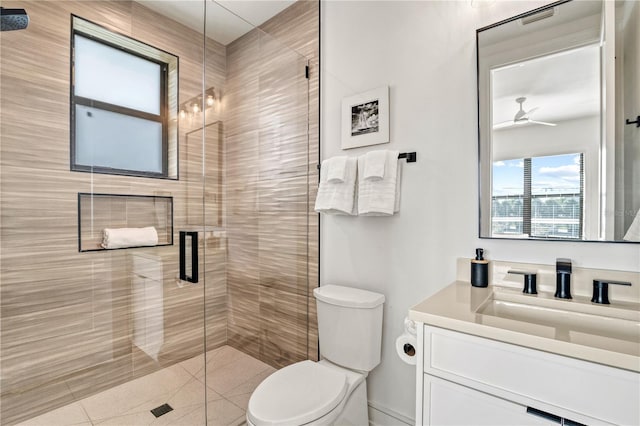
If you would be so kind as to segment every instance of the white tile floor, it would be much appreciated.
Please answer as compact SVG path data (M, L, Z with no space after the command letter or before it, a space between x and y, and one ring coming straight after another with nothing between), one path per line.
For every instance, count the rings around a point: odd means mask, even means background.
M121 385L55 410L22 423L18 426L68 426L72 425L87 426L93 425L110 426L168 425L191 426L204 425L206 420L207 425L242 425L245 420L245 412L251 393L260 382L276 370L272 367L229 346L224 346L207 353L206 383L207 407L206 414L204 408L205 381L204 355L199 356ZM155 419L150 410L167 402L174 410Z

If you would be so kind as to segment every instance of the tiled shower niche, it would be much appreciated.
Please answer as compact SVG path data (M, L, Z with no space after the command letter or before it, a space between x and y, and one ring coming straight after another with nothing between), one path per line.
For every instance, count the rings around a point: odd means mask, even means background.
M78 193L78 237L79 251L83 252L88 251L105 250L102 246L104 228L135 228L154 227L158 236L157 246L173 245L173 197L167 196L136 195L108 194Z

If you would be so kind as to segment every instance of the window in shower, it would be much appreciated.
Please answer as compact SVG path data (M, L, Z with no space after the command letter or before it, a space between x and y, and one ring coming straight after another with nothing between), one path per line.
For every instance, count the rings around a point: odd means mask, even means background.
M163 178L177 178L177 81L178 57L123 35L113 32L73 15L73 24L71 44L71 169L76 171Z

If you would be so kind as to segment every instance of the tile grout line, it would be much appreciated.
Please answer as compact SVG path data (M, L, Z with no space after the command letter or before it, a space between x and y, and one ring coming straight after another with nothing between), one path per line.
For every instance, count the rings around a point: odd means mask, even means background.
M148 406L143 409L141 408L152 401L147 400L131 408L127 411L114 416L106 417L104 418L94 419L89 416L90 421L93 425L103 423L108 420L126 416L131 415L142 413L149 411ZM189 383L191 379L183 384L173 393L171 391L158 395L157 394L158 398L170 395L169 398L174 396ZM152 374L164 371L172 367L177 364L164 368ZM98 394L91 396L93 397L109 391L114 388L110 388ZM126 382L118 386L125 386L133 382L131 380L130 382ZM147 375L134 380L139 380L149 376L151 376ZM191 377L191 374L185 370L186 374ZM94 423L95 419L98 423ZM184 369L181 365L180 368ZM198 379L193 378L192 379L196 380Z
M228 424L231 425L242 424L242 419L246 417L246 409L230 399L233 397L241 397L254 392L251 390L234 395L229 395L257 377L264 374L274 368L269 365L253 357L247 355L250 358L260 362L262 368L255 374L223 393L216 390L208 384L206 374L201 381L197 376L182 365L186 360L177 364L180 372L184 373L188 379L178 387L133 407L126 411L117 415L100 418L92 418L82 401L88 398L78 399L74 394L69 384L65 380L64 384L72 398L73 402L66 405L67 407L74 404L78 404L84 416L83 422L76 424L89 424L93 426L122 417L140 414L148 411L144 406L149 403L154 399L165 399L166 403L178 395L187 386L194 381L202 384L207 389L215 392L222 400L244 413ZM232 360L215 366L214 370L224 370L224 368L233 364L241 364L246 360L235 357L235 352L245 355L244 353L230 346L226 345L213 351L217 352L226 346L231 350L230 356ZM178 408L187 411L174 420L178 421L186 416L190 415L201 407L206 407L208 402L205 395L205 403L200 403L188 404ZM91 396L93 398L104 393L115 388L110 388ZM149 424L153 424L155 419L149 418ZM157 371L159 372L167 369L173 366L169 366ZM216 356L212 356L210 362L214 362ZM120 386L132 383L131 381L118 385ZM196 372L197 375L204 367ZM208 414L205 409L205 418ZM251 362L248 358L246 361ZM206 362L206 355L204 359Z
M175 424L177 424L176 422L190 415L199 409L203 408L206 406L205 405L201 403L202 404L197 404L191 405L184 407L180 407L181 410L186 408L190 408L191 409L187 412L183 414L167 425L168 426ZM155 422L155 418L152 422L153 423ZM206 411L204 414L206 418Z
M65 406L69 406L75 403L77 403L80 407L89 423L93 426L95 425L93 421L89 415L83 404L81 403L82 399L78 399L68 383L67 380L64 380L64 383L72 397L73 397L74 402Z
M251 376L245 380L241 383L231 389L230 389L223 393L218 390L217 390L205 381L205 386L213 390L224 398L226 399L227 394L232 391L245 384L250 380L267 371L270 366L266 365L268 366L264 368L257 373ZM236 396L234 395L228 395L231 396Z
M246 425L246 411L243 415L237 418L230 423L229 422L229 426L237 426Z
M81 403L82 408L90 422L94 425L105 422L105 421L138 413L146 412L148 407L141 409L146 404L150 401L146 401L132 408L128 411L115 416L98 419L94 419L88 415L88 413ZM167 396L166 400L168 401L175 396L189 384L191 380L199 381L203 386L207 386L200 379L184 367L181 362L173 365L178 366L183 372L191 378L175 390L159 396ZM181 407L179 408L196 407L199 405L204 405L204 402L201 403L191 404L185 407ZM157 370L162 371L173 366L169 366L162 370ZM216 391L216 393L222 398L224 397ZM125 385L132 382L126 382ZM202 371L201 368L198 372ZM99 423L95 423L96 420ZM230 400L229 402L233 404ZM110 390L108 389L104 391Z
M212 352L212 356L211 360L207 361L206 356L203 352L205 363L206 364L196 372L192 373L185 368L182 364L183 363L190 360L191 359L196 358L194 357L189 359L181 362L177 364L179 365L195 378L200 381L203 381L197 377L197 373L198 374L204 370L206 370L205 365L209 363L209 362L213 362L215 358L213 355L221 350L226 347L227 347L231 348L235 350L235 349L228 345L224 345L217 348L207 352ZM234 362L236 360L233 360L222 364L222 366L230 364ZM243 352L237 351L241 353Z
M189 381L185 383L180 387L168 398L167 397L167 401L174 397L191 382ZM180 366L182 368L190 375L191 375L193 380L199 381L199 380L188 372L184 367ZM204 394L205 397L203 402L206 406L206 391ZM206 383L202 385L206 387Z
M234 406L242 410L245 414L246 416L246 409L243 408L239 406L231 400L226 397L223 396L224 401L225 400Z
M237 395L229 395L230 392L232 392L245 384L249 381L262 374L266 371L267 371L269 366L267 364L267 367L238 385L229 390L225 393L220 395L226 398L228 396L239 396Z

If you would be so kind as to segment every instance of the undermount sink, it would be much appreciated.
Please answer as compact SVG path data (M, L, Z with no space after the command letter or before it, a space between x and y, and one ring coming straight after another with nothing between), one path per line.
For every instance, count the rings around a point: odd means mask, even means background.
M588 299L576 298L570 300L556 299L550 294L526 295L511 289L502 289L496 287L489 298L476 309L476 314L494 318L500 321L499 326L509 328L509 324L513 321L535 328L543 329L554 334L555 338L589 346L599 347L618 346L623 353L640 354L640 312L637 305L594 305ZM486 323L495 323L489 319Z

